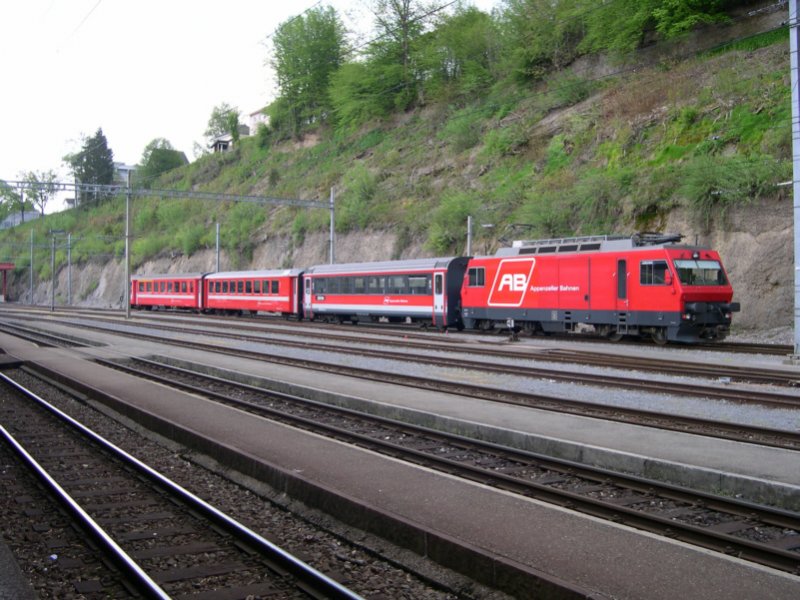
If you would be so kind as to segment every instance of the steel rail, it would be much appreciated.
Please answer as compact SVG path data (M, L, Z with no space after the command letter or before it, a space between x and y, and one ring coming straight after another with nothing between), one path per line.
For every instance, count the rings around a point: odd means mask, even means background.
M576 371L566 371L526 364L503 364L448 358L440 355L432 356L413 354L414 362L435 366L471 369L514 376L534 377L588 385L612 385L617 387L658 393L689 394L702 397L762 404L784 408L796 408L800 406L800 396L770 391L759 391L738 389L727 386L671 381L657 381L606 374L589 374ZM311 342L300 340L269 339L252 335L243 335L218 332L217 336L259 343L266 343L315 350L333 350L337 352L395 360L408 360L409 354L376 349L343 348L340 344L323 344L318 338ZM546 362L551 357L548 350L538 353L499 352L490 348L478 349L460 346L452 349L433 344L409 343L403 340L387 344L405 349L417 349L438 352L448 352L497 357L517 361L540 359ZM368 345L387 345L386 341L357 340L350 336L336 336L330 339L338 341L351 341ZM157 325L159 329L187 333L194 333L181 327Z
M290 573L300 581L310 586L320 597L345 600L363 600L363 598L241 524L107 440L4 374L0 372L0 379L20 393L33 400L40 406L125 463L205 516L250 545ZM135 569L136 580L147 581L158 587L144 572L75 502L70 499L70 509L80 511L101 533L99 538L105 547L113 548L114 556L118 552L124 555L123 564L126 569ZM153 595L159 598L170 598L159 586L162 595ZM61 493L66 494L55 481L48 477L54 485L60 487Z
M263 416L388 454L528 497L532 497L606 519L662 534L726 553L737 553L757 562L791 572L800 570L800 554L704 527L678 521L632 508L532 481L522 480L492 469L486 469L401 445L375 436L348 430L300 415L293 415L285 410L231 397L230 393L216 392L207 388L118 365L113 366L122 370ZM726 498L648 479L532 452L517 449L390 419L285 393L269 390L175 367L165 367L168 371L179 372L207 381L304 406L356 420L360 423L373 423L412 436L429 438L467 450L504 456L510 460L536 464L537 468L550 469L595 482L609 482L627 489L692 505L701 503L707 508L740 518L759 519L771 526L800 530L800 516L796 512L763 506L750 502ZM136 359L140 362L164 366L144 359Z
M510 391L481 385L447 381L426 377L377 372L368 368L343 367L330 363L308 359L301 359L184 340L163 338L155 335L114 330L115 334L212 352L362 378L439 391L544 410L574 414L662 429L693 433L699 432L708 436L760 444L783 448L800 448L800 433L787 430L764 428L686 416L681 417L662 412L618 406L610 407L600 404L561 397ZM334 346L335 352L428 363L437 366L446 364L442 358L424 358L419 355L393 354L376 350L357 350ZM472 368L515 375L527 375L525 367L489 365L456 360L449 365L458 368ZM670 392L670 382L647 383L637 381L638 388L663 393ZM286 345L320 350L318 343L287 341ZM773 404L783 406L794 403L791 397L776 398ZM250 336L249 341L267 344L284 342ZM679 393L691 392L691 386L676 384L672 391ZM590 384L605 383L593 379L592 375L581 375L575 379L585 378L584 383ZM247 341L248 337L227 334L218 336ZM548 378L559 378L547 370L537 376ZM162 329L190 333L180 328L162 327ZM742 392L736 400L747 400L748 392ZM718 391L713 397L728 399ZM82 324L106 332L110 331L104 328ZM571 382L571 373L562 377ZM760 397L759 402L768 403Z

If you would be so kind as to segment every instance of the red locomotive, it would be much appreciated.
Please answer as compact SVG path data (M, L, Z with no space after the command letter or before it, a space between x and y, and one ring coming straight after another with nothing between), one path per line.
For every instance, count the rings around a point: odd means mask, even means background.
M616 341L625 335L650 337L657 342L696 342L702 339L723 339L728 333L732 313L739 310L739 303L731 303L733 292L717 252L707 248L677 244L682 237L642 234L628 238L610 236L515 242L513 247L500 250L496 256L475 258L470 261L461 296L463 321L467 328L487 329L500 325L533 333L575 331L580 324L589 325L602 336Z
M717 252L709 248L679 244L681 237L641 233L631 237L605 236L514 242L513 247L500 249L495 256L442 258L313 266L306 270L296 269L178 275L136 276L132 279L131 307L136 308L167 308L231 314L271 312L287 317L357 322L362 321L416 322L446 328L492 329L498 326L516 331L552 333L591 330L608 339L618 340L625 336L650 337L657 343L724 339L729 330L732 313L739 310L739 304L732 302L733 291Z

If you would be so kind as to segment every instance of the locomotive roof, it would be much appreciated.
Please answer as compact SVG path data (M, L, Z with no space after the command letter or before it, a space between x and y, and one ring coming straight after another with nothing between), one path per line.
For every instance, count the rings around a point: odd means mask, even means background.
M168 279L172 280L179 279L199 279L206 274L202 272L195 272L191 273L184 273L162 274L136 274L131 276L131 279L146 279L153 280Z
M451 262L463 257L449 257L447 258L431 258L390 261L317 265L306 270L306 274L339 274L356 272L361 273L381 273L400 272L412 270L431 270L435 268L446 268Z
M211 273L205 276L209 280L215 279L234 278L266 278L275 277L298 276L303 272L302 269L272 269L269 270L234 271Z
M495 256L507 256L577 252L594 252L613 251L655 248L672 248L699 249L699 247L678 244L684 237L680 234L637 233L631 236L608 235L545 239L541 240L522 240L514 241L511 247L498 249Z

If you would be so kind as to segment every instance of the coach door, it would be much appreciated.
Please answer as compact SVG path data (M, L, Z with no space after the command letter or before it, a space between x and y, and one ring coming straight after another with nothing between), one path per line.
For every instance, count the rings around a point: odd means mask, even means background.
M304 317L310 320L313 319L312 298L312 281L310 277L305 277L304 280L303 303L303 309Z
M438 272L434 274L434 282L433 289L434 293L433 320L433 324L440 328L446 327L446 309L445 296L444 273Z

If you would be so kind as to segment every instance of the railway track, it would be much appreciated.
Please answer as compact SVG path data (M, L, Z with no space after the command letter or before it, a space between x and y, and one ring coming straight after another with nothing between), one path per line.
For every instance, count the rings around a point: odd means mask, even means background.
M611 406L548 395L523 392L515 392L497 387L458 382L338 365L328 362L279 355L275 353L246 350L192 341L169 339L167 343L194 349L365 379L443 392L557 412L573 414L645 426L789 449L800 449L800 432L766 428L640 409ZM737 390L726 386L713 386L667 382L657 382L612 376L600 376L556 371L516 365L498 365L440 357L428 357L375 350L357 350L336 346L334 352L386 358L393 360L418 362L461 369L517 376L541 377L595 385L613 385L660 393L690 394L734 401L755 402L783 408L796 408L800 402L797 397L770 391ZM122 332L140 339L149 339L162 343L163 338L149 334ZM245 338L260 343L274 343L261 337ZM302 343L302 348L309 348L311 343ZM299 342L290 341L289 345L296 346ZM231 336L241 341L243 336Z
M360 597L242 525L104 439L5 375L0 374L1 384L9 390L0 406L0 435L101 551L102 558L115 564L126 586L149 598L169 598L194 597L198 590L214 590L215 598L259 595L274 598L330 598L353 599ZM82 588L83 592L114 598L119 592L119 582L112 581L110 590L99 580L90 587Z
M646 479L616 473L542 455L517 450L312 401L291 395L277 393L147 361L136 361L132 364L114 366L140 377L144 377L277 421L285 423L408 461L512 492L664 535L789 572L800 574L800 514L698 492Z
M230 329L248 328L248 324L262 326L274 326L291 327L285 318L277 316L261 315L254 317L233 317L217 315L200 317L188 312L156 312L132 315L131 320L147 321L155 318L165 320L195 318L202 322L211 320L227 322L226 327ZM724 341L694 345L676 345L671 347L716 352L786 356L793 354L795 348L790 344L778 344ZM120 319L125 311L118 309L89 309L77 307L58 307L54 313L45 308L16 305L12 308L3 307L2 313L38 313L46 315L85 315L93 318ZM431 334L421 332L419 326L390 324L376 324L359 323L357 329L388 338L431 340ZM614 343L604 339L584 335L567 334L560 336L554 335L547 338L612 348L625 346L653 348L653 344L647 341L623 341ZM327 332L338 332L350 330L347 325L334 325L323 322L302 321L296 327L311 328ZM464 335L480 335L488 338L507 335L507 331L494 330L489 332L471 331ZM465 340L457 334L449 337L448 343L460 343Z
M486 358L579 365L629 371L637 371L709 379L713 381L758 383L787 387L800 386L800 371L718 364L709 365L698 361L678 360L559 348L540 348L515 350L458 343L456 347L452 345L426 341L417 342L403 338L386 340L370 338L357 338L352 335L332 334L310 340L264 337L263 333L285 334L285 330L259 331L260 335L230 332L229 328L223 331L207 327L199 329L150 323L149 328L176 333L211 335L215 337L313 350L332 350L338 353L361 354L393 360L408 360L408 352L414 350L440 353L449 351ZM630 377L619 377L581 374L576 372L566 373L553 369L532 367L527 363L503 367L482 360L471 362L462 359L452 360L438 355L434 358L414 353L414 360L418 362L467 368L476 368L509 374L554 379L566 378L570 381L627 387L631 389L655 389L668 393L670 384L666 382L650 382ZM687 393L730 400L759 401L765 404L797 405L789 395L752 392L743 395L724 389L718 384L704 386L696 384L682 386L676 383L671 390L675 393ZM90 323L73 323L73 326L145 339L159 339L147 334L135 334ZM8 321L1 321L7 328L21 333L34 332L41 336L53 335L26 325L20 326ZM369 350L343 347L342 343L358 343L372 346ZM405 354L375 349L374 346L400 348ZM77 344L72 338L64 338L67 343Z

